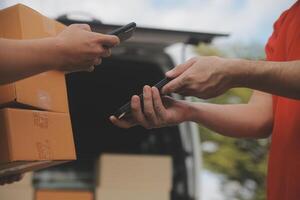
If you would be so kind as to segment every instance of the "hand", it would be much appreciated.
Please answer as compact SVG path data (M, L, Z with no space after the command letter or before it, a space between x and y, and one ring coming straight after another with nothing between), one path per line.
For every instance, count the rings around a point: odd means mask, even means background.
M86 24L72 24L64 30L56 37L57 41L57 46L60 51L61 56L62 55L60 64L58 69L64 71L71 72L84 70L85 71L92 71L94 67L92 66L101 64L103 57L107 57L111 55L111 50L110 48L115 46L120 43L119 38L115 36L108 35L92 32L90 26Z
M131 102L131 109L132 107L131 115L123 118L125 119L118 119L114 116L111 116L110 119L113 124L122 128L129 128L138 125L140 125L147 129L157 128L174 125L178 124L182 122L192 120L192 113L191 104L187 102L176 100L170 97L165 96L161 98L160 94L157 88L153 87L145 86L143 90L144 101L144 113L142 110L139 96L136 95L132 97Z
M221 57L197 57L191 59L185 63L180 65L176 67L172 70L166 73L166 76L173 79L173 80L163 87L162 92L164 94L168 94L173 92L178 93L185 96L194 96L205 99L215 97L222 94L232 87L237 87L238 79L240 79L241 71L242 68L239 68L235 66L237 60L220 58Z
M0 186L3 185L7 184L11 184L11 183L19 181L23 178L23 174L18 174L14 175L10 175L5 177L0 177Z

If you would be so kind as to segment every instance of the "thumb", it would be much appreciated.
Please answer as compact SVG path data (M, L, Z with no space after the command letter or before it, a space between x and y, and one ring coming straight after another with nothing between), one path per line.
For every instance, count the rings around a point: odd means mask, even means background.
M195 58L190 59L186 62L177 66L171 70L167 72L166 73L165 75L169 78L174 78L180 75L181 74L193 65L197 60L196 56Z

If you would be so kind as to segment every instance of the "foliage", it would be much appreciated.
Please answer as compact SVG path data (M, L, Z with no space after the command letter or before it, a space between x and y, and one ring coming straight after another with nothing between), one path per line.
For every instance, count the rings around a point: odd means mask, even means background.
M252 192L254 197L252 199L260 200L265 198L265 189L266 167L268 144L268 140L239 139L230 138L218 134L200 125L201 141L203 145L208 142L213 143L218 147L215 152L203 151L204 167L214 172L223 174L226 177L227 181L238 181L243 187L250 181L255 181L255 187ZM220 103L224 104L229 103L233 103L231 99L235 99L236 103L240 103L247 102L251 94L250 89L239 88L237 89L232 89L225 94L217 98L209 100L213 103Z

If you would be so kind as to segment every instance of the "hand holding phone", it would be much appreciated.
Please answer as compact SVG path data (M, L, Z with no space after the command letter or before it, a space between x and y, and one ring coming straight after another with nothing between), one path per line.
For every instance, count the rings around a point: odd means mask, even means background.
M131 112L131 103L130 101L128 102L117 110L113 115L119 119L123 118L123 117ZM160 91L165 85L171 81L171 79L167 78L165 78L163 79L153 86L154 87L155 87ZM141 101L141 105L143 105L143 94L140 94L139 96Z
M116 35L115 36L119 37L120 41L121 42L122 42L128 39L133 36L134 32L136 28L136 23L132 22L133 23L130 23L126 25L116 29L106 34L112 35Z

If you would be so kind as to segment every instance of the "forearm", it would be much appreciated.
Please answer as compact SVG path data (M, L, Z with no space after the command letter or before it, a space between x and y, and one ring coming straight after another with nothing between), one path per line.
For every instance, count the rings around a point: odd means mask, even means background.
M26 40L18 40L0 39L0 84L4 84L16 81L30 76L44 72L49 70L56 69L61 62L58 51L56 47L56 43L54 38L44 38L46 39Z
M239 79L239 83L238 86L246 87L266 92L268 93L295 99L300 99L300 61L279 62L259 61L254 61L240 60L236 62L238 66L242 68L242 74Z
M227 105L221 105L202 103L195 103L193 106L194 111L193 121L197 123L201 124L223 135L232 137L243 138L262 138L267 137L271 134L272 128L272 113L271 109L267 110L258 106L249 104Z

